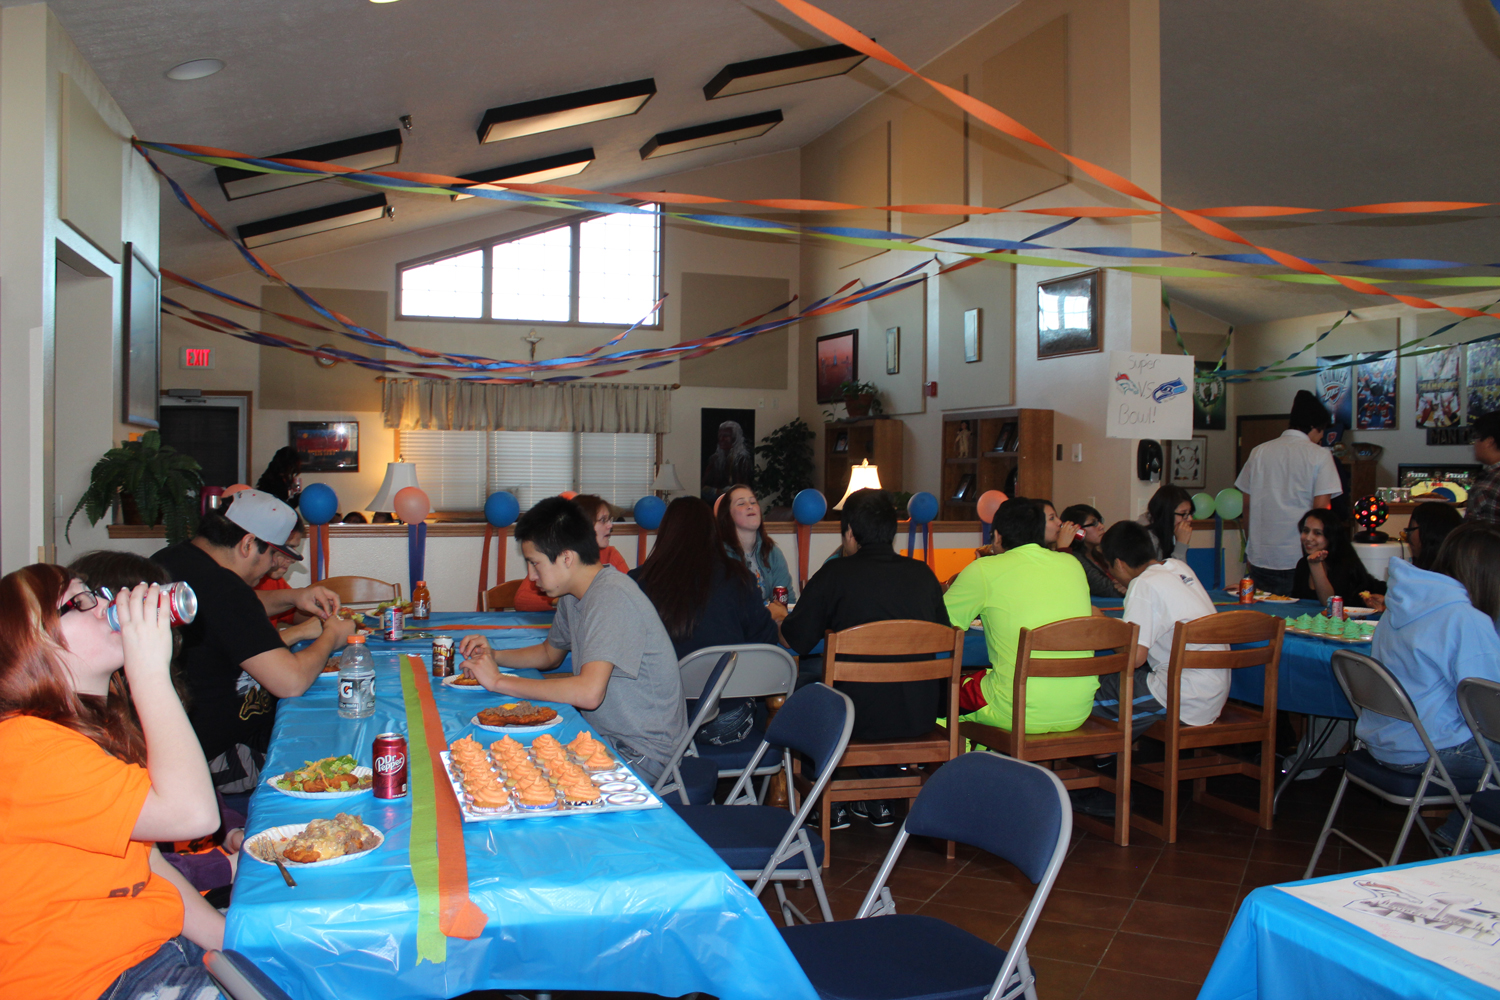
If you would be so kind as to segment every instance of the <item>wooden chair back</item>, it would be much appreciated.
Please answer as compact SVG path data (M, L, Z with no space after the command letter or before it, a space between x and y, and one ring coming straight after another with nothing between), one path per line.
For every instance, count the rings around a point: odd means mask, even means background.
M1181 674L1184 669L1235 669L1264 666L1263 699L1259 715L1262 720L1275 720L1279 661L1285 626L1284 618L1250 610L1236 610L1211 614L1189 622L1179 622L1175 627L1167 684L1168 697L1166 722L1170 727L1181 728L1178 706ZM1242 644L1265 643L1248 649L1198 650L1186 648L1191 644ZM1194 732L1222 724L1216 723L1206 727L1186 727ZM1193 742L1209 736L1206 732L1194 736Z
M896 682L951 678L956 684L961 672L964 635L963 630L930 622L911 620L889 620L855 626L839 632L828 631L825 638L824 681L831 686L836 680L864 682ZM851 656L909 656L913 659L885 662L862 662L839 658ZM937 659L937 654L950 653L951 659ZM956 687L953 695L956 706Z
M1027 752L1025 717L1027 681L1032 678L1065 678L1120 674L1120 704L1122 708L1133 704L1133 655L1138 642L1139 626L1119 619L1094 616L1085 616L1057 621L1032 629L1020 629L1016 665L1013 680L1012 756L1025 760L1034 759ZM1043 652L1087 652L1089 656L1060 658L1034 656ZM1119 723L1112 727L1115 731L1130 732L1129 711L1121 711ZM1093 655L1102 650L1114 650L1103 655Z
M387 601L399 601L401 597L401 588L399 583L391 583L372 578L360 576L339 576L325 579L319 584L335 592L343 605L372 605Z
M525 578L518 578L488 589L485 593L485 611L494 611L513 610L515 606L516 595Z

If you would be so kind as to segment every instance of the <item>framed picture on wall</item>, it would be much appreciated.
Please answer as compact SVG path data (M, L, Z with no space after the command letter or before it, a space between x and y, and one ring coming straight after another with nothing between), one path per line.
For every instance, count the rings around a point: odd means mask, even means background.
M160 281L157 271L151 267L133 244L127 242L124 246L122 323L124 336L123 423L158 429L160 329Z
M297 450L302 472L359 472L359 425L357 421L334 422L289 422L289 444Z
M702 408L701 412L700 437L700 496L711 504L725 488L737 484L754 485L755 409Z
M899 373L900 367L900 327L893 327L886 330L885 350L886 354L886 374L894 375Z
M1101 271L1095 270L1085 273L1038 283L1037 358L1043 359L1102 351L1101 294Z
M1174 440L1170 442L1169 463L1169 481L1171 485L1186 488L1204 489L1206 482L1207 436L1195 436L1185 440Z
M963 329L964 339L964 363L978 363L981 359L981 343L980 310L976 308L965 311L963 315L964 325Z
M842 383L858 381L858 330L850 330L822 336L816 338L816 380L817 402L822 403L840 402L842 398L839 388Z

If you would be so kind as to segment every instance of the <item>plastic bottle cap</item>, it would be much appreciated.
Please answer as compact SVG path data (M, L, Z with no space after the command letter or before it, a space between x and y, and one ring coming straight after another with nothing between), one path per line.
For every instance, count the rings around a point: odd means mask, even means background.
M366 636L359 634L349 636L347 640L348 644L353 644L357 643L362 644L366 641Z
M425 581L423 580L416 581L416 586L421 587L425 587Z

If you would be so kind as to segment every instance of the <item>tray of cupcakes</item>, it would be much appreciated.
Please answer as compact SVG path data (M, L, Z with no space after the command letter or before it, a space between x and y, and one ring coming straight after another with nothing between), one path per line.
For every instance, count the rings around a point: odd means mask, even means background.
M529 747L509 736L485 746L468 736L453 742L442 757L465 822L475 822L628 811L662 808L662 802L641 779L622 764L602 741L585 731L565 745L549 734L539 735Z
M1294 618L1289 617L1286 621L1287 630L1294 633L1343 642L1371 642L1377 623L1360 620L1356 618L1334 619L1322 614L1316 616L1305 614Z

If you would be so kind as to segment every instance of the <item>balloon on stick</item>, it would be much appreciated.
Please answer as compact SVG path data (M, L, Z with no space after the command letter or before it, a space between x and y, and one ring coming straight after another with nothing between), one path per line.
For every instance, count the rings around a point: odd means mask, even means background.
M416 587L416 581L424 579L426 526L425 519L431 508L427 494L418 487L408 486L397 492L392 500L397 516L408 525L409 563L409 581L412 592Z
M313 555L312 578L316 582L326 578L328 565L328 524L338 511L338 498L334 490L325 484L315 483L304 489L299 498L299 511L309 524L310 541Z
M663 499L654 495L648 495L640 498L633 507L633 515L638 527L638 539L637 566L646 559L648 533L659 527L668 506Z
M1244 495L1237 488L1229 487L1218 492L1215 498L1215 510L1219 517L1228 520L1238 518L1243 512Z
M976 513L981 523L981 534L984 545L989 546L992 540L992 523L994 515L1001 505L1006 502L1008 498L1006 494L998 490L988 490L979 497L976 506Z
M498 547L496 572L497 584L506 582L507 562L506 536L508 527L519 517L519 502L511 492L501 490L487 497L484 507L486 524L482 548L476 610L482 612L487 610L486 603L491 545L492 539L498 538Z
M1215 498L1205 492L1200 492L1192 495L1193 517L1200 520L1206 520L1214 516L1215 510Z
M796 531L798 551L798 575L799 589L805 585L808 574L808 566L810 542L810 526L823 518L828 508L827 500L822 493L811 487L798 492L793 500L792 509L797 526Z
M484 508L484 512L487 522L495 528L507 528L516 521L519 515L519 503L515 495L507 491L498 491L487 498Z
M922 527L924 560L931 566L934 558L931 542L931 522L936 518L939 508L937 497L929 492L922 491L913 494L908 501L907 510L909 518L907 554L913 557L915 552L915 531L918 526Z

